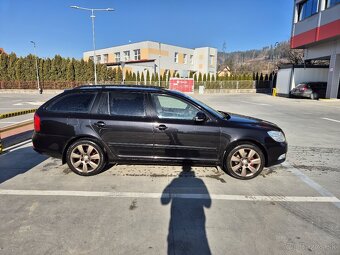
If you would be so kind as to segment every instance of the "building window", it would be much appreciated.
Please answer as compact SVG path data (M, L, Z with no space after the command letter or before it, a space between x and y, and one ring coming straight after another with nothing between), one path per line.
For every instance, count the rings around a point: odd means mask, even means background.
M298 4L298 9L299 19L297 20L301 21L317 13L318 9L318 0L307 0Z
M194 64L193 55L190 55L190 64L194 65L192 64Z
M184 64L187 64L187 54L183 54Z
M140 60L141 58L140 49L136 49L135 51L134 49L134 60Z
M103 57L103 61L104 63L108 63L108 54L104 54Z
M101 61L101 55L97 55L96 58L97 63L100 63Z
M129 61L130 59L130 51L124 51L124 59L125 61Z
M210 55L210 65L214 65L215 61L214 60L214 55Z
M174 55L174 62L177 63L178 63L178 52L175 52Z
M120 52L116 52L115 55L115 62L120 62Z
M326 3L326 8L328 8L340 3L340 0L327 0Z

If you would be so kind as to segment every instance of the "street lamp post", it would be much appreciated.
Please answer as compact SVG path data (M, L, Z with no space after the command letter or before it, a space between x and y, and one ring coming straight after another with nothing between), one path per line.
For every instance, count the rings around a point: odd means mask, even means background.
M96 68L97 60L95 46L95 36L94 21L95 17L94 12L97 11L113 11L115 10L111 8L101 9L87 8L76 6L69 6L72 8L82 10L91 11L91 15L90 17L92 21L92 33L93 51L94 71L95 86L96 84L97 86L97 75Z
M161 85L160 77L161 67L161 59L160 61L161 57L161 44L159 41L159 52L158 67L158 82L159 80L158 84L159 82L159 88Z
M29 41L33 44L35 57L36 73L37 81L37 85L39 93L42 94L42 90L40 86L39 75L38 63L37 59L36 48L36 43L33 41Z

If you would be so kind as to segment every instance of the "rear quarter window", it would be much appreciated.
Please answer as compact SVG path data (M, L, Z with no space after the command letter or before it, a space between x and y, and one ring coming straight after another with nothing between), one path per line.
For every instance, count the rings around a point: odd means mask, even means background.
M81 113L85 113L89 112L92 106L96 94L94 93L76 93L72 94L69 94L62 97L51 103L47 108L47 110L55 112L66 112Z

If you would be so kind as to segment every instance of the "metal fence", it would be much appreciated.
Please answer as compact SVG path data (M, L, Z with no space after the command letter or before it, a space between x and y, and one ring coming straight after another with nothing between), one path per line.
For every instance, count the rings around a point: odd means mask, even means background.
M243 80L239 81L204 81L195 81L195 89L199 89L199 86L203 86L207 89L256 89L257 85L256 81L250 80ZM56 81L41 81L41 87L44 89L62 89L73 88L81 85L92 84L91 82L78 82ZM0 89L37 89L37 85L36 81L0 81ZM169 87L169 81L161 81L160 83L157 81L151 81L147 82L143 81L135 82L137 81L125 81L124 84L127 85L138 85L155 86L159 86L167 88ZM122 84L121 80L118 82L110 81L106 81L104 82L100 82L100 84Z

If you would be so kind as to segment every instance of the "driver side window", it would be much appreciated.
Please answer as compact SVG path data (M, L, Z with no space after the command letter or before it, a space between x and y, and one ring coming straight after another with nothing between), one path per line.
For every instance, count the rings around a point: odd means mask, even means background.
M163 119L176 119L189 120L193 120L196 115L199 111L197 108L190 104L180 99L165 95L162 95L152 94L152 98L158 118Z

